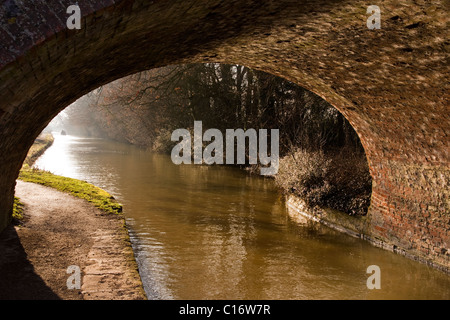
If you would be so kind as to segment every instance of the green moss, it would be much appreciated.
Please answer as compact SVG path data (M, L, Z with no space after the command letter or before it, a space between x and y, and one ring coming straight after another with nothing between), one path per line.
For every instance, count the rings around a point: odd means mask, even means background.
M84 199L91 203L96 207L107 213L118 214L122 213L122 205L117 202L109 193L104 190L86 182L74 179L55 175L46 171L34 169L23 168L19 175L19 179L23 181L35 183L53 188L63 192L65 192L79 198Z
M18 220L22 220L23 218L23 205L18 197L14 197L13 213L12 218Z

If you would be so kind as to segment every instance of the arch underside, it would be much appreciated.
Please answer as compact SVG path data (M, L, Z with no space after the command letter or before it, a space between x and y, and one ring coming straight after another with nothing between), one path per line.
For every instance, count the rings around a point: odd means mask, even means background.
M140 71L172 64L203 62L235 63L283 77L319 95L342 112L356 130L366 151L373 181L372 197L366 234L448 270L449 264L449 184L450 177L448 145L449 112L448 45L444 36L448 21L444 1L437 1L431 6L419 5L412 1L384 1L381 7L383 28L370 31L366 25L366 4L361 1L218 1L146 1L78 0L83 16L81 30L67 30L65 25L67 1L43 0L22 4L11 14L11 0L0 3L0 15L9 18L0 20L0 188L0 229L4 228L10 218L16 177L28 150L37 136L53 117L75 100L99 86Z

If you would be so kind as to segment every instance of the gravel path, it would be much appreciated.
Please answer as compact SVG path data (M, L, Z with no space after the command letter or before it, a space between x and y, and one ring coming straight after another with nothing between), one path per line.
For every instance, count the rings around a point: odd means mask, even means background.
M16 194L25 206L24 214L25 218L21 226L10 226L0 234L0 299L72 299L81 300L100 299L141 300L146 298L122 216L106 215L85 201L53 189L35 184L17 181ZM81 273L81 289L68 289L67 282L72 275L67 273L68 266L79 266Z

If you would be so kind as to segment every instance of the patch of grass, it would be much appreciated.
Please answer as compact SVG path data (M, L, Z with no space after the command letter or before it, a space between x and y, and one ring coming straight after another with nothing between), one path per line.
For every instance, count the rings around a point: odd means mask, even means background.
M19 179L23 181L35 183L53 188L63 192L65 192L79 198L84 199L91 203L96 207L107 213L118 214L122 213L122 205L117 202L112 195L100 188L86 182L75 179L59 176L43 170L23 168L19 175Z
M20 220L24 219L23 218L23 205L18 197L14 197L13 212L13 216L12 214L13 219Z

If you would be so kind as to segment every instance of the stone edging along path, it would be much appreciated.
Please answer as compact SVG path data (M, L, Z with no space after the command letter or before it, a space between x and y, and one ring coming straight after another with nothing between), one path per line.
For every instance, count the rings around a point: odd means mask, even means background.
M145 300L146 296L141 281L123 216L105 213L86 201L48 187L17 180L16 194L24 205L24 220L20 226L10 226L0 234L0 299L16 299L113 300ZM66 283L73 273L67 273L69 266L77 266L81 272L81 288L70 289Z

